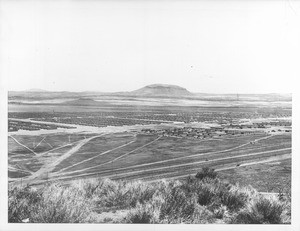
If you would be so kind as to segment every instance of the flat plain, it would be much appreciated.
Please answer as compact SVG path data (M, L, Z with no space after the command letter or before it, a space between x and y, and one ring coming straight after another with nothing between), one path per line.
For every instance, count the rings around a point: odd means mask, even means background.
M249 107L249 99L234 106L232 101L221 101L222 105L208 107L203 105L195 106L193 100L186 100L189 104L178 106L176 99L172 99L168 106L162 106L158 102L145 99L130 104L130 100L119 97L118 100L101 102L81 99L71 101L67 103L9 104L9 119L18 131L8 131L8 172L10 184L41 184L51 181L62 181L67 182L74 179L102 177L113 179L154 181L164 178L168 179L181 178L196 174L201 168L206 167L214 168L223 177L242 184L252 184L263 191L278 191L281 186L290 184L291 179L291 109L288 102L284 107L266 107L257 100ZM53 129L37 129L35 123L40 127L47 126ZM20 127L25 122L35 127Z

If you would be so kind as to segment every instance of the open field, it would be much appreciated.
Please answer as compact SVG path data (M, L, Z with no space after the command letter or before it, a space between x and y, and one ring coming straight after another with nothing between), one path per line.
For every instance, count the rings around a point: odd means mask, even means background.
M275 160L270 162L257 164L258 165L246 166L242 166L238 168L223 171L219 173L220 178L229 180L232 184L233 183L239 182L240 185L251 185L261 192L277 192L281 190L283 191L288 190L291 186L291 158L280 160Z
M287 167L285 172L280 178L280 182L290 182L291 138L291 111L289 107L265 107L246 104L242 106L226 106L226 102L221 102L225 105L221 107L185 106L176 106L172 104L167 107L149 104L133 105L115 105L111 103L100 104L96 106L57 104L10 105L9 112L9 118L13 121L41 124L41 126L66 126L77 127L66 131L49 132L45 131L17 131L8 133L8 167L9 182L16 184L41 184L46 182L60 180L66 182L74 179L83 178L106 177L113 179L155 181L162 178L173 179L185 177L196 172L203 167L211 167L222 173L220 176L231 178L241 183L245 182L246 175L252 168L253 180L248 183L263 185L264 178L271 182L266 191L277 191L276 179L281 173L281 169L274 167L267 171L263 170L270 163L277 162ZM264 176L259 175L264 171Z
M274 156L277 162L286 161L291 158L291 135L286 133L274 135L261 134L253 135L242 135L232 138L200 140L152 135L146 135L138 133L118 133L116 134L73 134L72 136L65 134L52 135L48 137L32 137L28 139L22 136L14 138L37 154L32 153L26 148L17 143L10 137L9 142L10 147L9 160L9 176L11 180L23 178L22 182L40 183L53 180L62 180L66 181L77 178L96 177L108 177L112 179L140 179L150 181L163 178L175 178L194 174L201 168L206 166L228 172L243 168L251 168L251 166L265 166L269 162L274 162ZM275 174L271 170L264 176L274 179L279 173ZM47 141L48 145L39 149L35 148L38 144ZM237 181L243 182L243 175L240 170L236 174L241 176ZM61 158L73 149L77 149L63 159ZM259 177L260 170L252 173ZM287 173L283 178L290 181L287 175L291 173ZM89 142L84 142L88 137L90 138ZM79 147L80 141L85 143ZM246 167L241 166L251 163ZM260 162L268 162L263 164Z

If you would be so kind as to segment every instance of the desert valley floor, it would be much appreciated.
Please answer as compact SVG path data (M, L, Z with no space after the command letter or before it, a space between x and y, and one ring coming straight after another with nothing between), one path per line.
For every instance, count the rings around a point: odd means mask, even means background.
M162 178L171 179L182 178L194 174L203 167L213 168L219 173L220 177L240 184L251 185L263 192L277 192L283 187L290 185L291 177L291 110L289 102L251 99L247 98L238 101L230 100L216 101L218 100L171 99L159 100L159 99L120 97L87 98L49 100L19 102L13 101L9 103L8 138L8 168L9 184L31 184L38 185L59 180L68 183L72 179L103 177L113 179L154 181Z

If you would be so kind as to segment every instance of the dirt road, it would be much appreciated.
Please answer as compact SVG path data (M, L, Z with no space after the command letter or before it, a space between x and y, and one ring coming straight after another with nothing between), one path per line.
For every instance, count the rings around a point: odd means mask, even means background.
M9 135L10 139L11 138L18 144L25 148L31 152L36 155L38 155L38 154L28 147L21 143L16 139L12 136Z
M94 159L100 156L104 155L113 151L121 148L127 146L136 141L137 140L132 140L134 141L131 141L127 143L112 149L108 150L97 155L92 157L79 162L64 168L59 170L60 171L54 172L57 174L62 172L66 170L79 165L86 162Z
M155 165L163 163L166 163L174 161L186 159L194 157L197 157L205 155L210 155L223 153L235 150L250 144L252 141L246 143L229 149L218 151L214 151L212 152L195 154L186 156L168 159L166 160L156 161L148 163L135 165L118 169L115 170L123 170L132 169L140 167ZM102 165L97 165L99 166L90 167L80 170L71 172L69 173L64 173L66 174L70 174L80 172L84 172L84 171L99 167ZM272 137L273 136L268 136L257 139L255 142ZM103 171L103 173L109 171L108 169L107 171ZM151 141L150 143L152 143ZM148 143L147 145L149 145ZM111 163L110 161L109 163Z
M242 167L260 164L273 162L276 161L282 160L286 160L291 158L291 154L284 154L284 155L273 157L271 157L265 160L259 160L253 161L246 163L244 163L239 166L236 165L236 163L233 163L233 166L228 167L216 168L215 170L216 172L228 170L233 169L240 167ZM159 179L155 180L146 180L150 178L148 177L137 178L137 180L144 180L150 182L152 182L157 181L162 178L170 180L173 179L178 179L190 176L191 174L192 173L187 174L183 174L178 176L171 176L175 174L172 171L171 173L167 173L160 175L154 177L158 177ZM189 170L194 170L195 172L199 170L199 168L195 169L191 169ZM168 176L169 174L170 176Z
M200 161L189 163L172 165L170 166L159 167L147 169L138 170L127 172L122 172L118 174L115 173L118 171L123 170L123 168L115 169L114 168L114 173L111 172L111 170L101 172L101 171L93 173L80 174L75 176L61 176L57 178L53 178L56 180L71 179L69 178L86 177L95 175L99 175L101 176L101 174L107 173L109 174L103 175L102 174L103 177L108 178L113 177L117 175L126 176L131 176L137 174L137 180L138 178L138 174L143 174L147 172L152 173L150 172L166 169L168 169L180 167L186 167L190 166L191 169L194 165L195 165L203 163L206 163L219 161L238 158L249 156L259 156L270 153L280 151L291 151L291 148L285 148L283 149L274 150L268 151L260 152L249 154L237 155L239 156L226 157L214 159L207 161ZM139 165L137 165L130 167L133 169L137 167ZM252 163L257 163L260 161L256 160L256 161ZM248 164L242 164L246 166ZM225 170L227 169L223 169L221 170ZM235 166L236 168L236 163Z
M50 172L60 163L64 160L69 157L76 152L84 145L93 139L94 139L102 136L106 134L103 134L95 136L79 141L77 145L67 152L65 153L54 161L44 166L36 172L30 176L24 179L24 182L29 182L39 178L41 176L46 173Z
M66 172L62 174L59 174L61 176L68 174L72 174L86 171L94 168L98 168L101 166L112 163L132 153L145 147L150 145L155 142L161 138L161 136L159 136L159 137L152 141L144 145L133 150L111 160L99 165L86 168L69 172ZM76 166L85 162L93 159L96 158L101 155L106 154L119 148L124 147L136 141L131 141L131 142L113 149L107 151L98 155L88 159L72 165L68 167L56 172L51 175L54 176L55 176L62 172L63 171L75 166Z

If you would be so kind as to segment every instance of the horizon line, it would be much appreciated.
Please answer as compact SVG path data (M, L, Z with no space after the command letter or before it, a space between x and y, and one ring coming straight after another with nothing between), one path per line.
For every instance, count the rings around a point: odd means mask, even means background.
M125 93L130 93L136 90L128 91L109 91L89 90L82 90L78 91L74 90L52 90L38 89L34 90L30 89L25 89L23 90L7 90L7 92L23 92L42 93L80 93L91 92L106 94ZM189 91L190 93L195 94L205 94L224 95L235 95L240 94L238 95L257 94L294 94L291 92L251 92L253 93L247 92L222 92L216 93L218 92L195 92Z

